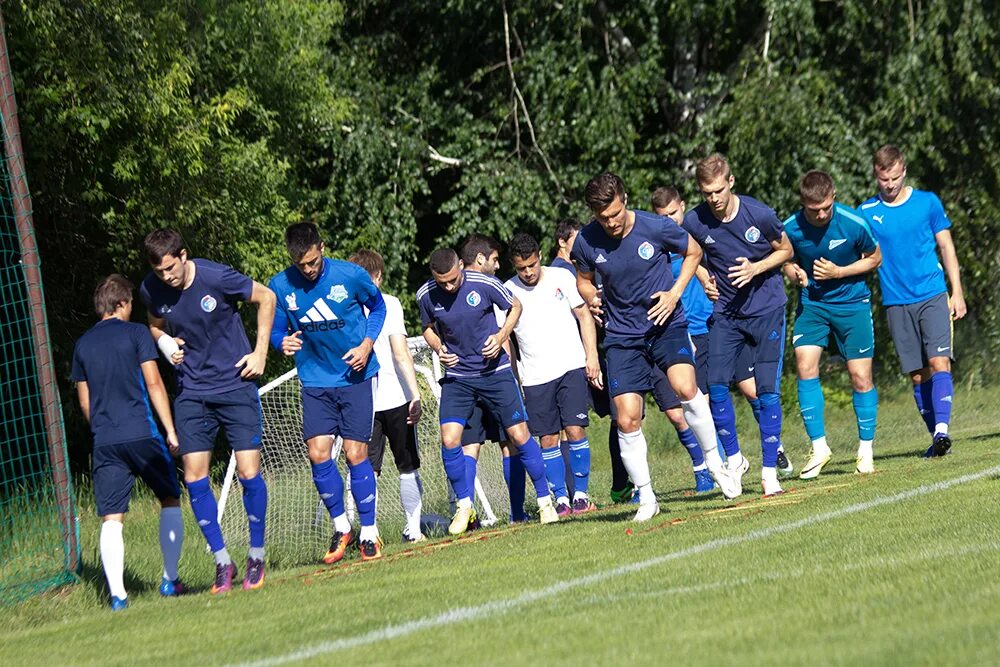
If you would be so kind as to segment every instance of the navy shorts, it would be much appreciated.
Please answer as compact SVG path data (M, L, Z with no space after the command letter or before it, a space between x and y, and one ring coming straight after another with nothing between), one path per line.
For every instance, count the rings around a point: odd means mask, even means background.
M682 363L694 366L693 346L686 326L655 330L652 334L642 337L629 337L608 335L605 340L605 345L608 368L608 385L611 398L626 393L643 393L653 388L655 379L654 369L666 369L674 365Z
M374 410L374 379L370 378L361 382L343 387L325 388L302 387L301 391L303 411L303 439L307 440L320 436L339 436L344 439L368 443L372 437Z
M218 394L208 395L190 395L183 392L176 397L174 404L174 417L181 454L212 451L220 426L224 429L231 448L236 451L259 449L261 445L262 431L262 414L257 386L252 383L246 383L240 388Z
M102 516L127 512L135 477L141 478L160 500L168 498L179 498L181 494L176 474L176 467L163 440L157 435L150 438L110 445L95 446L93 454L92 474L97 514Z
M368 457L375 471L381 473L386 440L388 440L397 470L401 474L410 473L420 468L420 462L417 443L416 424L406 424L409 413L409 402L395 408L375 412L371 440L368 447Z
M539 436L558 434L565 426L589 426L590 395L585 370L580 368L569 371L561 377L543 384L524 387L525 400L532 405L531 417L529 421L529 428L534 435Z
M501 419L485 405L483 401L479 399L476 403L472 414L468 420L463 431L461 442L462 446L473 444L481 444L488 441L498 443L506 442L507 437L500 425Z
M517 383L512 371L508 368L484 377L446 377L440 381L442 388L439 411L441 424L456 423L467 425L473 414L477 402L482 402L486 410L494 413L504 430L513 426L527 421L528 415Z
M746 366L746 374L752 369L758 396L765 393L777 393L780 382L785 340L785 309L783 305L769 312L753 317L740 318L715 315L709 334L708 369L708 381L710 385L719 384L728 386L743 370L739 365ZM748 352L753 363L747 366Z

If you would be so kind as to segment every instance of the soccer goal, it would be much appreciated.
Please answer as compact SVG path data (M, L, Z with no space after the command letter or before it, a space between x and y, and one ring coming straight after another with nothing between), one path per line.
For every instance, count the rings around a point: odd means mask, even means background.
M327 548L332 531L332 522L315 489L301 429L302 409L297 372L293 369L260 389L263 418L262 474L268 485L269 499L266 528L268 558L270 562L291 565L313 561ZM423 412L417 431L423 489L423 513L426 523L434 525L451 516L453 499L441 460L438 409L441 369L438 359L421 337L407 339L414 359ZM503 478L500 449L494 445L486 445L481 450L476 487L476 505L485 525L506 520L509 515L509 500ZM399 540L405 521L399 500L399 479L390 450L387 445L381 475L378 481L377 522L384 541ZM236 475L235 458L231 456L219 500L219 520L228 546L248 544L248 531L245 511L238 495L241 491ZM349 489L349 476L338 438L334 451L336 462ZM345 496L345 503L353 525L358 525L349 491Z

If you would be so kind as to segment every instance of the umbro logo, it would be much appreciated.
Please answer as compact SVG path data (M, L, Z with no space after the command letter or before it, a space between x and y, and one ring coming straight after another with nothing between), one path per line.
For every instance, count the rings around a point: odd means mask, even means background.
M832 250L838 247L846 242L846 239L832 239L829 243L829 249Z
M316 299L313 305L299 321L302 330L308 332L332 331L345 327L345 322L339 319L326 303L324 299Z
M599 253L595 261L596 264L605 263L607 262L607 259L603 256L604 255Z
M711 244L715 244L715 240L710 236L712 235L708 235L705 239L704 244L707 245Z
M884 216L872 215L873 220L874 220L880 224L883 224L883 220Z
M584 419L588 416L587 415L583 413L580 413L575 416L579 419Z

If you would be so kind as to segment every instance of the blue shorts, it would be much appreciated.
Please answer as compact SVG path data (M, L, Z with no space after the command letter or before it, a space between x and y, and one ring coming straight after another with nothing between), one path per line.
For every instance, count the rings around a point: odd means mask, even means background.
M307 440L320 436L339 436L344 439L367 443L371 440L374 416L374 379L370 378L361 382L343 387L325 388L302 387L301 391L303 411L303 439Z
M566 426L589 426L590 395L585 370L580 368L569 371L560 378L543 384L524 387L525 401L532 404L531 417L529 421L529 428L534 435L541 436L557 434Z
M653 333L644 337L629 337L608 335L605 340L608 369L607 381L611 398L626 393L643 393L653 388L656 378L655 370L660 369L664 371L671 366L682 363L694 366L693 346L685 326L657 330Z
M747 367L747 373L752 369L758 395L765 393L776 393L779 388L785 339L785 310L783 305L769 312L755 317L740 318L715 315L709 334L708 369L708 381L710 385L729 385L738 374L740 360L745 358L748 350L753 364Z
M481 444L488 441L498 443L506 442L507 437L500 425L500 418L486 406L483 401L479 399L476 403L472 414L468 420L463 431L461 442L462 446L473 444Z
M812 346L827 347L831 333L840 354L846 360L864 358L872 358L874 354L874 341L873 324L870 304L866 303L841 305L813 303L799 305L793 329L793 347Z
M142 479L160 500L168 498L179 498L181 494L176 475L176 467L168 452L166 445L158 434L150 438L109 445L96 446L93 453L92 474L97 514L102 516L127 512L135 477Z
M236 451L259 449L261 445L262 431L262 414L257 386L252 383L245 383L242 387L215 395L190 395L183 392L176 397L174 404L174 417L181 455L198 452L212 451L220 426L224 429L231 448Z
M511 369L504 369L490 375L481 377L446 377L440 381L442 388L439 410L440 424L455 423L467 425L473 414L477 402L481 402L486 410L494 413L504 430L527 421L528 415L516 380Z

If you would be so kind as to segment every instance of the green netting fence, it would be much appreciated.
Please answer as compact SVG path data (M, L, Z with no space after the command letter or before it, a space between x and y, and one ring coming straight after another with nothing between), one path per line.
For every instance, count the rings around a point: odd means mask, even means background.
M0 211L0 604L18 601L53 586L73 581L80 559L72 485L70 481L61 409L49 343L39 262L31 220L31 205L25 174L3 23L0 17Z

